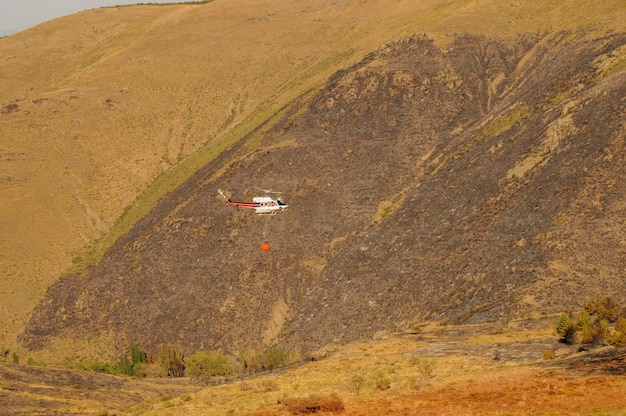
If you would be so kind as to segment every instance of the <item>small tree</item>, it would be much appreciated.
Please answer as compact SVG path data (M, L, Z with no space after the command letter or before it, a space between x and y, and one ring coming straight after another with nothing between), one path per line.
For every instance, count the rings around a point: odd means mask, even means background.
M133 365L133 366L147 363L147 357L146 352L139 348L136 344L132 343L130 346L130 351L131 361Z
M573 322L569 313L563 313L559 318L556 329L557 334L568 344L574 344L574 336L576 332L576 327Z
M622 346L626 345L626 317L622 316L616 322L614 326L614 330L610 336L610 344L618 346Z
M118 362L114 366L114 373L122 374L132 376L142 376L143 374L142 368L147 362L147 354L134 343L130 345L129 354L126 354L120 358Z
M595 316L597 320L606 320L611 323L616 322L622 313L621 309L618 303L611 298L606 296L600 296L590 300L586 306L585 309L590 315Z
M161 366L165 371L168 377L184 377L184 362L182 353L179 348L171 346L167 346L164 350L159 353L158 357L158 361Z
M119 359L119 360L114 371L116 373L132 376L135 376L132 363L126 354Z
M577 320L577 329L579 332L581 337L580 339L583 344L588 344L593 342L597 337L597 329L594 324L588 311L584 309L579 313Z

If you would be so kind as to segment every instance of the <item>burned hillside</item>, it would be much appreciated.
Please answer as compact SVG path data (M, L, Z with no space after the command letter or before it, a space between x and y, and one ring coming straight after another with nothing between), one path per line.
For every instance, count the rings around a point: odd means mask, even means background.
M371 337L375 332L403 330L420 321L437 320L467 323L503 321L558 312L600 293L626 301L624 275L626 268L626 164L624 159L626 74L611 66L626 44L624 34L561 33L547 36L535 35L503 40L463 35L442 46L423 35L388 45L332 77L321 91L293 102L273 127L253 135L201 170L166 199L108 252L101 262L83 273L63 278L53 285L35 311L20 341L29 348L44 348L53 337L88 338L113 333L121 351L133 342L153 352L167 345L180 345L187 353L202 349L237 350L250 347L295 346L307 352L333 340L347 341ZM237 197L250 198L259 192L255 186L280 191L291 207L280 215L263 217L227 206L217 193L218 187ZM272 244L269 251L259 250L265 240Z

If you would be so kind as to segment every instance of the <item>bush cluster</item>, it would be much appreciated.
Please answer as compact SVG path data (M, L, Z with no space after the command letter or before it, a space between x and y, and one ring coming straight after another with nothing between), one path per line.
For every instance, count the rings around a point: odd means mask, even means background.
M227 356L216 351L200 351L184 359L185 367L185 375L192 378L200 378L223 377L231 375L233 371L233 365L229 362L229 358Z
M128 351L116 361L107 363L100 362L80 363L75 366L76 369L85 370L108 374L119 375L125 375L137 377L145 376L145 367L148 362L146 351L144 351L135 344L131 344Z
M238 357L245 373L257 373L272 370L301 360L299 352L293 349L288 349L270 348L265 350L249 350L244 352L240 352Z
M200 351L186 357L178 347L168 346L156 355L147 353L135 344L131 344L128 351L116 361L107 363L99 362L79 363L74 367L80 370L86 370L109 374L124 375L136 377L187 377L203 379L235 376L244 373L257 373L272 370L300 360L300 354L295 350L285 350L274 348L263 350L251 350L239 353L238 358L215 351Z
M556 329L557 333L563 342L572 345L576 344L591 345L608 345L621 346L626 345L626 308L621 307L618 303L609 297L602 296L589 300L585 307L575 314L571 311L564 312L559 318Z

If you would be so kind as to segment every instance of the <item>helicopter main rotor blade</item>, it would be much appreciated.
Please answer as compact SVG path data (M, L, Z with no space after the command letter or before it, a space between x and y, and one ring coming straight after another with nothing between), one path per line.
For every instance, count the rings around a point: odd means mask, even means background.
M270 189L266 189L258 187L253 187L256 189L262 191L267 194L280 194L283 192L275 191L274 191Z

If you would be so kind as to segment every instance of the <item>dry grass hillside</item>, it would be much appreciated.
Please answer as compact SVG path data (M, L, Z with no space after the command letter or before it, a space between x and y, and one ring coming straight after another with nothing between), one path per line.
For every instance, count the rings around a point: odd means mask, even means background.
M90 10L52 21L0 40L0 106L0 181L1 203L0 290L1 345L12 345L28 314L49 285L76 262L77 267L100 257L106 248L155 205L155 201L248 131L253 129L300 93L320 85L331 73L352 63L384 43L416 33L427 32L440 42L447 42L446 34L466 31L498 36L581 27L605 30L621 30L625 12L620 0L598 3L582 1L560 6L537 1L503 3L494 1L396 1L341 1L337 2L247 1L240 0L165 6L148 5Z
M623 0L566 2L475 0L369 1L217 0L200 4L143 5L92 10L61 18L0 40L0 414L372 414L624 414L624 350L612 348L580 352L559 343L554 328L559 312L582 306L590 296L609 295L626 304L626 204L626 102L626 9ZM151 360L175 349L188 357L203 349L236 355L241 378L215 388L185 379L132 379L66 369L102 370L125 354L131 344L146 349ZM291 208L275 218L227 207L215 191L219 187L238 200L256 196L256 185L282 191ZM242 354L266 349L313 361L251 378L253 361ZM258 250L262 241L271 241L271 251Z

